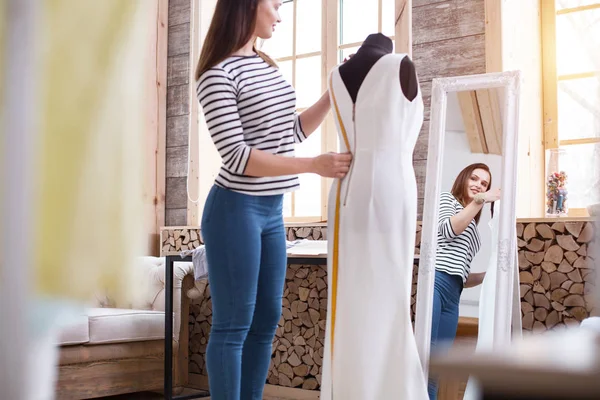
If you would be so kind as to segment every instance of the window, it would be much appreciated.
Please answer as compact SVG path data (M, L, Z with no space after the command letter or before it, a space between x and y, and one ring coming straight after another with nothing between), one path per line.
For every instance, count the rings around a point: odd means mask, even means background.
M395 0L377 0L366 2L362 0L284 0L279 12L282 20L271 39L259 40L258 47L276 61L284 77L295 87L297 96L297 111L301 112L317 101L326 90L329 72L346 57L355 52L369 34L380 31L394 40L395 20ZM297 191L284 196L284 215L287 222L310 222L327 221L327 201L331 180L312 174L303 174L299 176L301 188ZM320 128L301 144L296 146L296 156L301 157L313 157L326 152L338 150L338 138L331 112ZM198 125L201 146L200 155L204 168L200 168L200 180L209 180L216 175L220 161L213 150L206 149L209 137L200 115ZM215 0L201 0L199 21L203 26L195 28L196 49L200 48L213 12ZM200 182L200 187L207 187L206 183ZM205 166L209 159L211 166ZM200 201L198 208L204 207Z
M568 173L569 206L570 210L586 207L591 204L600 202L600 172L597 167L600 162L600 51L600 0L544 0L542 4L544 95L544 132L546 149L561 148L560 168Z
M272 38L258 44L260 49L275 59L283 75L296 89L297 103L297 112L301 112L318 100L326 88L322 63L322 3L318 0L290 0L284 1L279 11L282 22L278 25ZM312 174L303 174L299 176L301 189L295 192L289 193L284 196L284 215L288 220L303 221L309 220L313 221L322 219L322 185L320 176ZM322 153L322 132L320 127L305 141L301 144L296 146L296 157L313 157Z
M339 53L339 62L356 51L368 35L376 32L380 32L394 40L395 26L394 19L395 11L395 0L382 0L369 2L368 6L364 0L340 0L340 12L339 41L338 45Z

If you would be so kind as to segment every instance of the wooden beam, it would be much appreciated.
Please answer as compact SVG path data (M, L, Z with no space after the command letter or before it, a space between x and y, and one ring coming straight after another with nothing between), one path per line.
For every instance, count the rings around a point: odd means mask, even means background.
M561 75L557 77L558 81L562 81L587 78L600 77L600 71L590 71L592 72L588 72L572 74Z
M476 90L476 98L479 110L479 113L485 139L489 154L493 154L502 155L502 149L503 129L500 109L498 95L498 89Z
M293 0L292 25L292 58L291 62L292 68L292 85L294 88L297 87L296 81L297 69L297 60L296 56L297 50L297 23L298 15L297 10L298 2L297 0ZM290 197L291 195L291 216L294 217L296 212L296 191L292 191Z
M192 226L199 226L202 212L200 205L200 141L199 122L198 117L199 107L195 92L195 67L199 53L195 50L199 47L201 24L201 9L200 2L191 1L190 31L189 72L189 81L188 90L191 97L190 106L190 119L188 135L188 172L186 177L187 209L187 225Z
M146 152L145 169L145 179L143 187L145 214L145 221L147 236L146 254L158 256L159 252L159 236L160 228L165 224L165 197L166 129L166 86L167 77L168 9L168 0L155 0L155 11L150 15L148 45L148 65L155 68L148 68L148 110L147 129L148 134L144 136Z
M408 54L408 56L412 58L412 0L396 0L395 5L395 49L396 53L403 53Z
M288 56L275 59L276 62L282 62L301 59L306 58L308 58L321 55L321 51L315 51L317 52L306 53L295 56Z
M339 0L322 0L322 41L321 45L322 53L322 92L326 91L328 87L328 78L329 74L338 63L338 20ZM321 126L321 147L323 153L338 151L338 140L337 131L332 113L330 111ZM329 191L333 180L329 178L321 178L321 220L326 221L328 213L328 201Z
M600 143L600 138L596 137L597 138L590 138L574 139L570 139L560 140L559 142L560 146L572 145L589 144Z
M465 129L470 147L473 153L493 154L502 155L502 122L500 108L500 104L497 89L486 89L482 90L458 92L457 95Z
M503 72L502 41L502 1L494 0L485 0L485 52L486 72Z
M575 12L579 12L592 10L600 8L600 4L589 4L591 5L586 5L569 8L565 8L560 10L556 12L557 15L561 15Z
M466 132L471 151L474 153L488 153L488 148L486 143L478 105L477 98L475 91L462 91L457 93L457 95Z
M558 148L558 115L557 92L556 42L556 19L555 0L541 0L542 51L543 85L543 114L544 136L545 149Z
M157 86L158 108L158 144L156 174L156 217L157 235L159 235L160 228L165 225L165 216L166 208L165 204L166 194L166 136L167 92L167 75L168 53L168 0L159 0L159 19L158 30L159 34L157 42ZM160 248L160 242L156 245Z

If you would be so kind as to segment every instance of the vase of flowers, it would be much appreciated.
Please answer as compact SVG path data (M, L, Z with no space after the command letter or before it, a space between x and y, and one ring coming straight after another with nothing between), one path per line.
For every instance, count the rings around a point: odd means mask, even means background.
M568 212L568 192L566 187L567 179L567 175L565 171L551 172L547 179L546 204L546 216L566 216Z
M560 149L550 149L547 153L547 161L546 170L547 174L546 185L546 202L545 206L546 210L546 216L550 217L565 216L568 214L568 189L567 191L568 176L566 172L560 168L560 157L564 154L564 150Z

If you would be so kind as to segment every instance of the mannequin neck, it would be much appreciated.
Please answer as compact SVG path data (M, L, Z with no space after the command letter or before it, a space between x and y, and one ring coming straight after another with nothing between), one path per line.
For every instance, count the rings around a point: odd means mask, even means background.
M380 33L369 35L358 50L356 54L358 55L361 53L374 53L387 54L392 53L393 49L393 43L391 39Z
M369 35L365 40L354 56L344 63L339 66L339 74L353 102L356 102L358 91L369 71L379 59L393 52L393 41L381 33ZM418 84L413 63L407 56L402 61L399 73L399 81L406 98L411 101L417 96L418 90Z

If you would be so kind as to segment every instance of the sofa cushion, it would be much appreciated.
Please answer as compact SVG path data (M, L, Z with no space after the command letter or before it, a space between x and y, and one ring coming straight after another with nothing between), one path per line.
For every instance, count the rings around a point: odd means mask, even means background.
M164 312L158 311L138 310L111 308L88 308L89 330L89 344L116 343L164 339Z
M89 334L89 328L88 317L85 315L81 315L76 317L74 321L67 326L62 329L60 334L58 344L62 346L83 344L89 342L90 337Z

